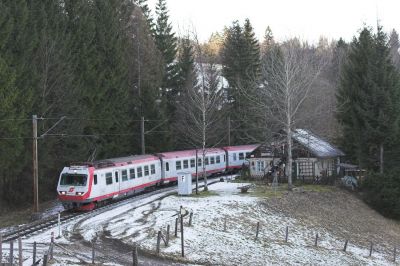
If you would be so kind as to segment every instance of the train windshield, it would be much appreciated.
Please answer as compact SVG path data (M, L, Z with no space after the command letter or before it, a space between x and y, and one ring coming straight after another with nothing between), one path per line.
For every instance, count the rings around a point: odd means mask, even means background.
M87 175L79 174L63 174L61 177L60 185L79 186L86 186L87 180Z

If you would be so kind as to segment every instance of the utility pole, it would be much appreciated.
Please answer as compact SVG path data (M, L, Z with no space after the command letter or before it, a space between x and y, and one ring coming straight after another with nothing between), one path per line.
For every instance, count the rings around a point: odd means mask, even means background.
M196 165L195 163L196 169L196 194L198 194L198 150L196 147Z
M39 210L38 189L38 154L37 139L38 141L37 132L37 115L33 115L32 117L33 129L33 187L34 203L33 210L36 214Z
M232 145L231 144L231 120L229 115L228 117L228 146Z
M142 116L141 119L141 151L144 156L145 153L145 133L144 122L145 124L144 116Z

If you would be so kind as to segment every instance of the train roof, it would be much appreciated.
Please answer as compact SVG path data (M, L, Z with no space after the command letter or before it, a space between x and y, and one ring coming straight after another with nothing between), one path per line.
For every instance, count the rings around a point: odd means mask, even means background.
M249 150L253 150L257 148L260 144L252 144L250 145L245 145L231 146L227 146L222 148L226 150L228 151L232 151Z
M187 157L194 156L196 155L196 151L194 148L193 150L189 150L175 151L171 152L157 153L157 155L166 159L168 159L180 157ZM206 150L206 154L222 152L224 152L224 150L220 148L207 148ZM197 149L198 155L200 157L202 153L202 149Z
M119 166L128 165L134 163L138 163L147 161L158 160L158 157L157 157L153 155L130 155L132 156L121 157L108 159L100 160L92 162L76 163L71 164L71 166L76 166L76 165L92 167L97 168L104 168L108 167Z

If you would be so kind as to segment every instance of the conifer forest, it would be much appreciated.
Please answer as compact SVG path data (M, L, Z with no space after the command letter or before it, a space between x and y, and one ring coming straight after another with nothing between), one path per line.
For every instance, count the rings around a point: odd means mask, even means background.
M321 38L314 44L295 37L276 41L273 29L266 24L264 38L258 38L249 19L233 21L223 29L216 29L206 41L199 40L194 29L176 33L173 28L167 0L158 0L153 11L146 0L1 0L0 7L0 211L32 204L33 193L32 174L32 117L37 114L39 182L40 201L56 198L56 187L60 171L72 162L83 162L137 154L198 148L202 145L213 147L267 142L280 132L306 128L340 147L346 154L342 161L358 165L366 170L367 176L362 188L362 195L368 204L385 215L400 219L400 43L398 33L393 29L367 25L355 32L352 40ZM145 147L143 147L141 130L144 131ZM279 89L285 85L287 95ZM196 98L201 90L202 98Z

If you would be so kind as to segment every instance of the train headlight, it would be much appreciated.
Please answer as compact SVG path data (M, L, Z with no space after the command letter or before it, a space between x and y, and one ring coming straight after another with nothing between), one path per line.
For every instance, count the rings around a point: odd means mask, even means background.
M66 191L60 191L61 196L62 195L66 195Z
M85 193L83 192L76 192L76 195L79 196L83 195Z

